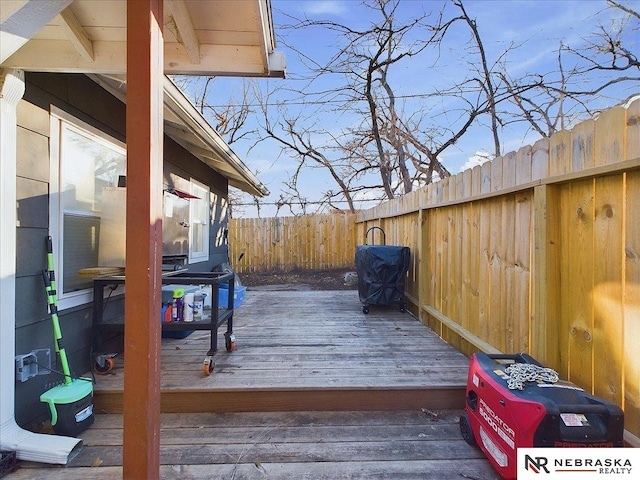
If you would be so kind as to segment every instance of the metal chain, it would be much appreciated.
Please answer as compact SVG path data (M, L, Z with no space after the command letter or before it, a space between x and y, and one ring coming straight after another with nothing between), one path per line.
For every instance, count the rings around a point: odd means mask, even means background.
M532 364L518 363L513 363L506 368L505 371L510 377L507 381L508 388L512 390L523 390L526 382L538 382L555 383L559 380L559 376L557 372L551 369Z

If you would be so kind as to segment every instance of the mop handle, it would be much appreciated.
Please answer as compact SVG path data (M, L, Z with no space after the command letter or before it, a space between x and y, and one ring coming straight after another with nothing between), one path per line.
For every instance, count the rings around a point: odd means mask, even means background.
M65 384L70 384L72 381L65 349L63 343L62 335L59 323L57 304L57 296L55 280L52 239L50 235L47 238L47 268L42 272L46 290L48 304L53 326L55 345L55 349L60 358Z

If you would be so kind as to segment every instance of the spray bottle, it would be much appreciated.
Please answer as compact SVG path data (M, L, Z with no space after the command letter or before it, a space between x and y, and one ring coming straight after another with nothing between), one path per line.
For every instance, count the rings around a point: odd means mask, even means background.
M185 293L183 288L178 288L173 291L172 310L172 321L183 321L184 307L184 297Z

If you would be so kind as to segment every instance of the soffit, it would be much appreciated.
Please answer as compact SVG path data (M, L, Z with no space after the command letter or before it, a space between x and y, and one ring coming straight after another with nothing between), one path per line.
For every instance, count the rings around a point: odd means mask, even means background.
M1 53L0 66L30 71L124 74L126 69L126 0L0 0L0 20L2 24L0 42ZM269 0L165 0L163 24L165 74L285 77L284 55L275 51L275 40Z

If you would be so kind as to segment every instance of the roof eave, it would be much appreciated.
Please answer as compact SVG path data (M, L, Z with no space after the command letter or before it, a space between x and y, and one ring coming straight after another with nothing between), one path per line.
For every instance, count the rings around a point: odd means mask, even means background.
M249 169L195 107L184 95L182 91L177 87L169 77L165 76L164 84L165 106L175 115L181 119L190 130L194 136L219 156L220 160L231 166L238 176L234 177L226 175L231 185L255 196L262 197L269 194L268 190ZM195 156L215 170L219 170L213 162L197 151L191 151ZM220 172L224 174L229 172Z
M169 77L165 76L163 85L164 97L164 133L175 141L210 168L227 178L230 185L254 196L261 197L268 195L269 191L248 168L229 146L173 82ZM123 77L88 74L89 77L126 104L126 82Z

